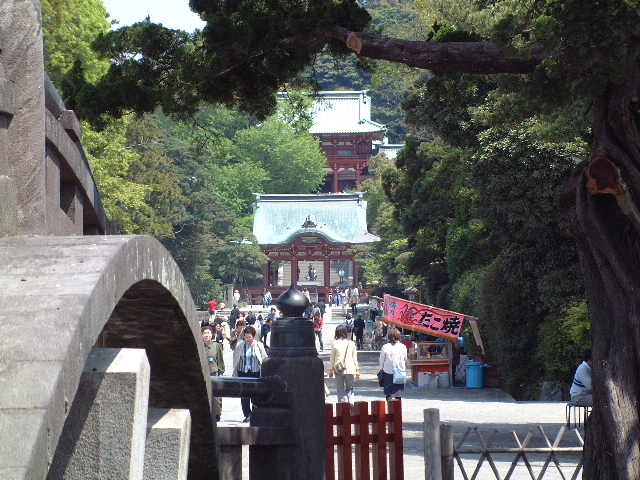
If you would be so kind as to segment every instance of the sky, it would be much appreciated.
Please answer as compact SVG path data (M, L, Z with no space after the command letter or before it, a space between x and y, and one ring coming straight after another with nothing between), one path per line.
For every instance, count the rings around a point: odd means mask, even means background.
M147 16L151 16L151 21L155 23L162 23L165 27L169 28L185 30L190 32L197 28L201 28L205 25L196 14L189 9L189 0L102 0L110 16L109 20L115 19L119 21L119 25L114 27L129 25L138 21L144 20Z

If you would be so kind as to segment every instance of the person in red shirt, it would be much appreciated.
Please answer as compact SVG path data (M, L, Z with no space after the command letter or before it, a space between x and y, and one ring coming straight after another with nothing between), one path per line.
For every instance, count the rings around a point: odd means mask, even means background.
M216 310L217 310L218 303L216 299L213 299L209 302L208 303L209 315L212 316L214 315Z
M320 347L320 351L323 351L322 331L323 323L323 319L321 314L319 310L313 314L313 321L314 331L318 339Z

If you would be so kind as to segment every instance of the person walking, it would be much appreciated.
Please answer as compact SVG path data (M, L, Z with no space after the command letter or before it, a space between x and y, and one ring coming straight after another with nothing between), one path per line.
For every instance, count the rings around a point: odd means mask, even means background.
M262 362L268 357L263 344L255 338L256 334L255 328L249 326L244 329L244 339L239 341L234 351L233 362L233 367L234 376L259 378ZM250 397L242 397L241 402L244 418L243 422L248 422L250 418L251 412Z
M243 340L244 334L244 330L247 326L244 318L239 318L236 322L236 326L232 331L230 337L230 342L229 342L231 349L235 349L239 341Z
M320 347L320 351L323 351L322 329L323 327L323 318L319 310L313 314L313 321L314 331L319 343Z
M233 296L234 304L239 305L241 296L239 290L235 289L233 293Z
M269 346L268 339L271 337L269 336L271 329L271 325L272 321L270 317L267 317L261 329L261 334L260 339L263 344L264 344L266 352L269 353Z
M201 330L206 355L209 367L210 376L220 376L224 375L225 368L223 350L223 344L213 341L214 332L211 326L204 326ZM213 404L215 417L219 422L222 408L222 398L215 396Z
M355 317L357 314L357 305L359 302L359 291L357 286L351 290L350 295L351 296L350 301L351 306L352 314Z
M336 307L341 305L341 295L340 288L336 286L333 291L334 295L334 299Z
M264 294L263 295L263 307L265 308L271 305L272 300L272 296L269 290L265 290Z
M401 334L397 328L390 328L387 335L389 342L383 345L380 353L379 362L379 367L382 373L382 384L387 402L393 398L400 399L403 391L406 378L407 349L405 345L400 342Z
M350 299L350 289L351 288L347 287L342 291L342 300L341 298L342 304L342 309L343 313L345 312Z
M332 347L329 366L329 377L336 377L337 401L340 403L348 402L353 404L354 392L354 380L360 378L360 369L357 357L357 350L354 342L348 339L349 332L345 325L339 325L335 331L335 340Z
M223 345L225 345L228 351L228 346L231 339L231 329L229 324L226 318L225 317L221 317L220 326L220 333L221 331L223 341Z
M239 317L240 313L240 311L237 305L238 304L234 304L232 309L229 315L229 324L231 329L235 328L235 323Z
M354 332L356 341L356 345L360 351L363 347L363 339L365 326L365 322L362 317L363 316L358 316L354 322Z
M208 310L210 318L214 317L217 309L218 303L216 299L214 298L208 302Z

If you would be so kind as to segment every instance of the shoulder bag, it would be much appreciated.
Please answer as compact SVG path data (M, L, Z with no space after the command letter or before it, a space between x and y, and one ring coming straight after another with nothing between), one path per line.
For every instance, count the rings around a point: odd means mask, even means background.
M406 370L399 365L397 361L393 362L395 363L393 371L393 383L396 384L405 384L406 382Z
M346 358L350 344L348 343L345 350L344 358L343 360L339 360L334 363L333 369L335 373L343 374L346 370Z

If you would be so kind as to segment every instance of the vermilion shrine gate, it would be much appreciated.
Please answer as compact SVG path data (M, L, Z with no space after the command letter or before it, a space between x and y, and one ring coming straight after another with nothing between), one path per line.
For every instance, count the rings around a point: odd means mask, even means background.
M271 290L274 298L293 284L301 289L306 287L320 299L326 299L328 291L334 286L351 287L359 284L359 268L355 260L352 246L380 241L379 237L367 232L366 205L362 193L280 195L256 194L256 201L253 232L260 246L270 259L264 267L264 281L263 288Z
M358 187L364 176L368 175L368 163L371 156L375 154L374 145L379 149L387 130L384 125L371 120L371 100L366 91L321 91L315 95L312 110L313 123L309 132L319 139L321 148L326 158L326 181L321 191L335 193ZM286 97L286 93L278 94L281 99Z

